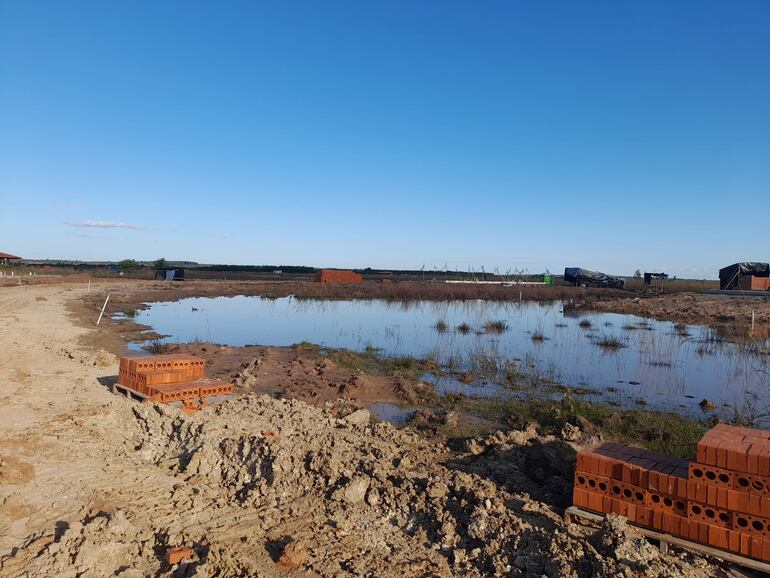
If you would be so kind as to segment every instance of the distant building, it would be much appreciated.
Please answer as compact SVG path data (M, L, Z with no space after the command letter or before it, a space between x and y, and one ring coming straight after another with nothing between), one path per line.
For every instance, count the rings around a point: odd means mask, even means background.
M324 269L317 272L315 279L315 281L319 283L336 284L359 284L363 282L363 278L361 275L349 270L342 270Z
M768 290L768 283L766 279L770 278L770 264L762 262L739 262L720 269L719 273L720 283L720 289L725 290Z
M6 253L0 252L0 264L5 265L9 265L15 261L17 262L21 260L21 257Z

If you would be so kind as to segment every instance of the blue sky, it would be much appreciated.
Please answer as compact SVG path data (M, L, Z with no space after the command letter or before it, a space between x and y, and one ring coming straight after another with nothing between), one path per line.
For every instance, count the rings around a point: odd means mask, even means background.
M739 259L770 260L770 1L442 2L255 2L92 1L42 2L0 0L0 250L32 258L110 259L162 257L210 262L392 268L475 267L558 271L572 264L627 275L638 269L663 269L680 276L715 277L718 268Z

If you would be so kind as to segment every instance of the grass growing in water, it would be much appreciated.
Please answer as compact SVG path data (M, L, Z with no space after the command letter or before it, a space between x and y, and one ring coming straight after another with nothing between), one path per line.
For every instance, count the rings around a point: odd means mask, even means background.
M607 350L617 350L626 346L622 341L615 337L607 335L603 335L596 343L600 347Z
M591 328L593 325L591 321L587 319L584 319L579 322L579 327L586 329Z
M440 320L435 323L434 328L440 333L444 333L447 331L448 327L445 321L441 320Z
M495 321L489 321L485 323L484 328L487 333L500 334L504 333L509 328L506 322L502 320L497 320Z
M544 334L541 330L537 330L533 332L532 331L531 337L532 341L538 342L542 342L546 340L546 338Z
M465 335L471 332L472 330L471 326L467 323L464 322L459 325L456 328L458 332L464 335Z

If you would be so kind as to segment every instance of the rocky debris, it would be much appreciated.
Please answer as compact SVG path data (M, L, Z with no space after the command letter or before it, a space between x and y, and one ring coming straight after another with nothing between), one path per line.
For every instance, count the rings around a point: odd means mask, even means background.
M599 530L592 537L591 541L599 553L605 556L611 556L616 560L624 563L634 569L643 570L660 557L658 550L654 547L628 524L625 518L611 513L604 520Z
M371 420L372 414L368 410L364 409L359 409L349 414L344 418L347 422L355 425L362 426L368 425Z
M302 566L308 559L307 544L304 540L289 542L285 547L281 555L276 564L276 566L279 572L290 572Z
M579 440L581 436L581 432L579 427L566 422L561 432L561 437L566 441L575 442Z
M301 568L309 575L340 576L566 576L575 577L632 575L640 572L648 576L715 576L720 569L702 561L652 553L642 538L628 535L619 520L612 519L588 540L591 531L576 525L566 526L552 504L569 495L574 447L560 438L538 436L535 427L474 439L457 453L408 429L400 430L387 423L370 423L362 414L351 420L297 401L248 394L189 417L174 408L115 400L86 423L126 471L152 470L158 474L152 483L140 483L147 500L117 493L123 504L112 513L88 513L48 536L31 538L11 555L0 559L0 576L16 574L70 576L249 576ZM162 562L162 551L175 544L192 544L193 557L174 569ZM276 437L261 435L266 431L277 432Z

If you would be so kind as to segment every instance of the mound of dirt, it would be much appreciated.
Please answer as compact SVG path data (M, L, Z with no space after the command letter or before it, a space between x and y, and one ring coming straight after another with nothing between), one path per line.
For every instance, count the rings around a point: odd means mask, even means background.
M660 554L617 518L610 518L598 532L565 523L556 510L530 497L540 485L549 488L542 495L569 492L566 474L575 448L555 438L539 438L533 429L473 440L459 453L386 423L372 423L367 411L341 417L299 401L247 395L189 417L172 408L115 400L87 418L84 426L94 432L95 442L128 472L146 471L141 497L135 491L108 496L115 507L96 508L71 521L63 521L46 536L34 536L0 561L0 575L23 570L31 576L270 576L285 572L306 576L620 576L719 576L720 569L701 560ZM163 553L175 546L191 548L193 559L169 566Z

